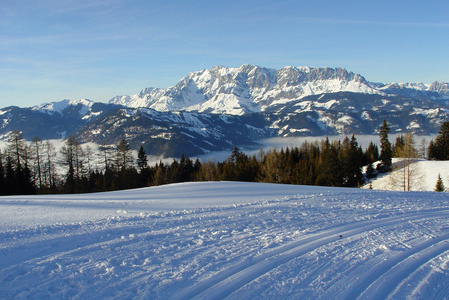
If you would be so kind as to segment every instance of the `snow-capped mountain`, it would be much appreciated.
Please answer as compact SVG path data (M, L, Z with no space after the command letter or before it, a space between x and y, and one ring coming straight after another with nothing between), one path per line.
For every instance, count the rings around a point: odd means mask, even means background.
M449 120L449 84L440 81L429 84L417 83L371 83L361 75L339 68L287 67L277 70L251 65L243 65L237 68L218 67L190 73L174 86L166 89L148 88L135 95L114 97L109 104L98 103L85 99L54 102L28 108L11 107L0 109L0 136L7 137L9 132L19 129L27 140L39 135L40 139L59 138L73 135L82 142L116 144L124 137L134 149L143 144L148 154L179 156L183 153L192 156L212 151L232 149L236 145L256 145L259 139L272 137L313 136L343 134L376 134L383 120L388 120L392 133L411 132L419 134L437 133L442 123Z
M43 139L49 139L64 138L69 135L74 133L87 123L93 121L104 113L117 109L120 106L91 101L86 99L80 100L64 100L57 102L46 103L28 108L22 108L13 106L0 109L0 138L6 138L11 131L18 130L22 132L24 138L30 140L37 136Z
M447 83L437 82L428 85L422 84L377 84L368 82L363 76L340 68L285 67L279 70L250 65L243 65L237 68L230 68L219 66L209 69L190 73L174 86L166 89L158 89L150 88L142 90L139 94L128 96L118 96L112 99L110 103L136 108L150 108L160 111L189 111L241 115L247 113L263 112L270 111L272 106L276 106L303 99L309 96L346 92L387 96L401 96L449 100L449 91Z
M31 107L32 110L39 111L44 111L50 113L57 113L55 112L61 113L65 110L69 109L70 107L74 107L81 106L80 114L86 114L91 108L94 104L95 102L91 100L87 99L75 100L70 100L66 99L58 102L44 103L43 104Z

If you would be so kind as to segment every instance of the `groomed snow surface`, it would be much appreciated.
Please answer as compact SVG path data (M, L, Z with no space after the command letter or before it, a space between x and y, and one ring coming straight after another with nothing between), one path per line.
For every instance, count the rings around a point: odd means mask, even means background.
M322 299L391 298L436 299L449 297L449 198L447 193L425 192L405 192L232 182L205 182L176 184L135 190L93 194L15 197L0 197L0 297L6 299L58 299L62 298L85 299L111 298L116 299L255 299Z

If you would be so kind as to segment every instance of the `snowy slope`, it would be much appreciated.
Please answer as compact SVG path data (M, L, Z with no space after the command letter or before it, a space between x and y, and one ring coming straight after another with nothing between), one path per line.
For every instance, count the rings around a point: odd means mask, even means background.
M0 276L1 298L10 298L141 299L247 299L260 298L323 299L388 298L414 298L418 299L447 298L449 294L449 201L447 194L420 192L409 193L250 183L208 182L177 184L136 190L94 194L20 197L0 197Z
M419 159L410 165L411 176L410 177L411 186L410 190L415 191L434 191L438 176L439 173L446 188L449 188L449 161L431 161ZM403 176L404 170L400 164L400 159L393 159L393 168L398 168L391 173L381 174L376 178L373 179L363 187L368 189L370 182L373 189L388 190L395 190L399 191L403 190L403 183L404 179Z

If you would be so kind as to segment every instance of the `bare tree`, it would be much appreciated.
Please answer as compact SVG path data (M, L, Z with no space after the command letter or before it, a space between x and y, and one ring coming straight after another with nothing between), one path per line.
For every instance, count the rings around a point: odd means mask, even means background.
M121 139L121 140L117 146L116 151L116 165L118 169L118 171L122 170L126 170L128 165L133 162L133 160L132 151L127 142L123 139Z
M419 150L418 153L419 157L424 159L427 158L427 150L428 144L426 139L424 138L422 138L420 144Z
M33 138L32 144L32 148L34 160L34 172L35 182L37 182L40 189L43 185L42 170L41 166L42 166L41 162L41 158L43 146L42 140L38 137L37 136Z
M418 153L415 146L415 142L412 133L407 133L404 138L404 143L399 147L395 149L398 160L393 168L393 172L390 176L390 184L393 189L400 189L404 191L419 190L423 189L422 182L423 175L417 163L417 159Z
M43 170L44 168L44 177L43 177L45 184L49 188L52 193L56 193L57 177L56 167L55 164L54 159L56 155L55 148L53 144L51 144L51 142L47 140L44 146L45 156L45 160Z
M92 149L89 145L87 145L84 150L85 158L86 158L87 168L87 172L90 174L92 172L94 153Z
M111 164L114 148L114 147L110 145L107 145L103 143L101 146L99 146L100 153L99 154L101 157L102 162L103 160L104 165L104 169L105 171L109 169L110 168L112 163Z
M69 193L80 192L82 187L80 185L82 177L86 174L86 170L84 166L84 152L81 146L77 140L73 136L69 136L66 141L64 146L61 148L60 152L62 156L61 163L68 167L67 175L66 180L66 187Z
M15 130L11 134L8 139L8 143L9 142L7 151L8 151L12 159L14 159L14 163L15 163L17 168L22 168L22 165L28 161L28 156L27 145L20 131Z

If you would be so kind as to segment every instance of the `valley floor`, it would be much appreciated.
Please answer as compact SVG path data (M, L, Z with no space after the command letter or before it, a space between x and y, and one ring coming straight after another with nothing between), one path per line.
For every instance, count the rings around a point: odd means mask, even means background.
M401 192L233 182L204 182L176 184L135 190L95 194L15 197L0 197L0 298L91 299L105 298L136 299L243 299L266 298L316 299L397 298L449 298L449 198L446 193L422 192Z

